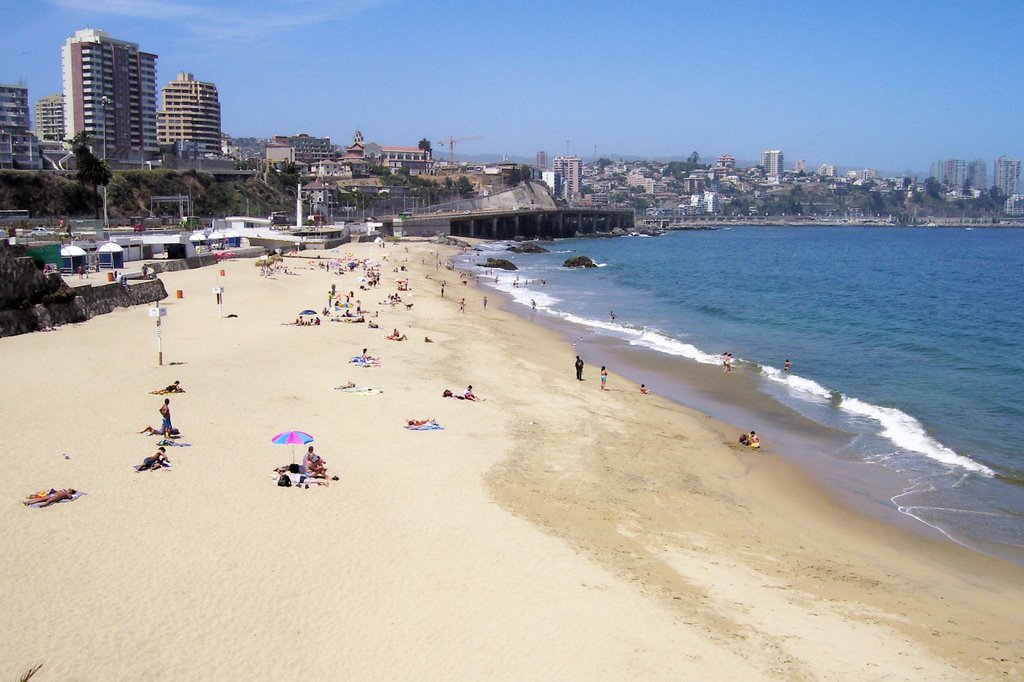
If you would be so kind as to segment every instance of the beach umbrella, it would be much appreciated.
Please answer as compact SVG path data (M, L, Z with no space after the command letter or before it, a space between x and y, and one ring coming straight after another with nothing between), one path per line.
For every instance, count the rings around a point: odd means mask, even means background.
M313 316L317 315L317 312L313 310L307 309L308 310L304 310L299 313L300 316Z
M294 452L294 444L308 444L314 440L313 436L302 431L293 430L283 432L278 434L271 439L272 444L285 445L292 445L292 462L295 463Z

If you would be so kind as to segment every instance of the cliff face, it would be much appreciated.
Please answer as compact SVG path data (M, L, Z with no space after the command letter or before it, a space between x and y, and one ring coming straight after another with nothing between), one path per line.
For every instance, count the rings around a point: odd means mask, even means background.
M161 281L156 279L125 286L115 283L96 286L68 287L58 274L44 274L37 268L32 260L17 249L0 248L0 337L22 334L47 329L64 324L83 322L96 315L108 313L118 307L149 304L167 297L166 289Z

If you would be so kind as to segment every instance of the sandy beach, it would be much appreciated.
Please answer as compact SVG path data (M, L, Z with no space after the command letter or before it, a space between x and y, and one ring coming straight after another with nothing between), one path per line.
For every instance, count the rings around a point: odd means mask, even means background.
M1024 568L854 514L767 446L758 453L733 444L739 429L655 395L646 396L613 370L603 393L593 363L576 382L573 349L555 333L504 310L496 293L460 283L459 274L434 265L455 250L421 240L388 245L357 244L286 261L291 273L264 279L251 259L160 275L167 289L162 366L158 366L155 326L145 307L125 309L51 332L0 339L4 503L0 675L12 680L42 662L37 680L238 679L538 679L814 679L917 680L1012 679L1024 676ZM291 429L307 431L336 480L327 487L279 488L273 468L293 461L293 447L270 444L272 435ZM170 470L134 473L159 440L137 432L160 423L161 396L149 393L179 379L188 393L167 396L185 447L169 447ZM323 309L332 283L378 314L379 329L330 321L313 328L288 325L302 309ZM382 286L360 291L359 271L334 276L318 265L346 253L381 264ZM86 496L42 510L23 507L24 496L50 487L81 489ZM411 282L400 306L382 304L400 276ZM407 431L404 420L434 418L444 430ZM470 383L482 402L441 398L445 388L461 394ZM365 348L382 363L365 369L348 362ZM363 395L334 390L348 381L383 392ZM226 289L223 318L210 289L219 284ZM383 338L395 327L409 337L400 343Z

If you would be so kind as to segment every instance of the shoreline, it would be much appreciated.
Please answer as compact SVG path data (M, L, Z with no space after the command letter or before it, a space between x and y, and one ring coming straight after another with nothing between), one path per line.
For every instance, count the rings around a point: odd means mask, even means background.
M614 367L637 383L646 383L651 389L680 403L736 425L734 435L753 428L791 462L805 470L852 510L884 521L896 527L1024 566L1024 547L1005 543L982 533L972 533L970 526L938 524L916 515L914 507L903 508L905 495L924 489L913 478L889 466L851 456L851 442L856 433L810 419L772 394L759 366L740 362L724 382L720 367L693 360L684 355L666 353L634 343L591 319L586 324L575 321L584 313L541 310L532 313L524 302L536 292L538 303L548 295L543 287L528 287L530 294L501 290L481 276L483 286L508 301L510 311L524 321L555 330L565 343L580 347L587 362ZM477 259L471 254L460 264L470 273L479 272L473 264ZM474 240L473 249L490 242ZM561 297L557 285L549 295Z
M224 319L209 292L216 271L190 270L161 275L168 290L185 290L185 298L165 301L164 367L157 366L153 323L141 308L117 311L48 334L1 339L7 475L0 483L9 549L0 565L12 606L0 613L8 637L0 657L10 678L43 660L43 674L77 677L279 679L283 677L539 679L735 678L998 679L1024 671L1021 567L897 530L842 508L805 474L773 454L739 450L724 423L658 395L644 396L622 374L612 373L607 392L572 377L571 347L555 332L480 300L492 290L458 285L458 273L433 268L432 252L456 252L430 242L410 241L382 248L354 243L322 255L388 256L380 289L362 291L354 275L332 276L296 261L293 275L262 279L251 261L226 262ZM291 456L268 438L292 427L307 430L340 480L324 490L276 488L271 471ZM172 471L138 474L130 470L156 443L136 431L157 419L155 389L179 378L189 393L171 397L175 423L193 446L171 449ZM333 281L380 312L380 329L329 322L314 328L287 326L299 309L319 309ZM19 497L47 485L75 486L88 493L82 500L41 510L19 508ZM406 264L411 308L378 304L394 287L398 263ZM402 419L436 417L445 430L422 434L401 429ZM382 389L379 395L352 396L331 389L349 380ZM484 402L444 400L439 393L471 384ZM355 368L346 361L365 347L383 360L379 368ZM382 339L393 326L410 336L403 344ZM74 616L45 621L32 615L69 609Z

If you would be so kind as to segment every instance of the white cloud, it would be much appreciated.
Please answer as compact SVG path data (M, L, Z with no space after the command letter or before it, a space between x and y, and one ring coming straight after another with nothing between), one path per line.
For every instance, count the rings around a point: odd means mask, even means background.
M85 12L95 16L110 15L143 18L181 24L182 28L207 37L224 40L253 37L319 23L326 23L350 17L388 0L273 0L267 3L242 0L209 0L202 2L167 0L49 0L63 9Z

